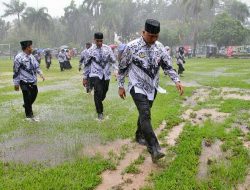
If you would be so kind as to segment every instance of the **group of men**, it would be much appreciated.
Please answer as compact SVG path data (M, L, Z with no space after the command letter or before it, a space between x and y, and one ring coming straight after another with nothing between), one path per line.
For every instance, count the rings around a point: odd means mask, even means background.
M133 41L124 46L118 60L119 61L118 78L118 94L124 100L126 96L126 91L124 85L126 76L129 80L128 91L129 91L137 108L139 114L137 124L137 129L135 134L135 138L138 143L146 146L151 156L153 163L165 156L162 152L158 141L151 124L151 108L156 97L159 80L159 71L160 67L163 69L164 73L168 75L175 84L181 96L184 92L184 88L179 79L178 75L172 67L170 57L161 43L157 41L160 31L160 25L159 21L151 19L147 19L145 23L145 28L140 38ZM117 61L111 48L103 43L103 33L98 32L94 34L94 42L91 47L87 47L85 52L83 52L81 61L84 66L83 71L83 85L87 86L89 80L94 89L94 100L97 116L100 121L104 119L104 113L103 102L109 87L109 83L111 76L111 66ZM38 63L33 60L35 60L31 54L32 46L32 41L20 42L23 50L16 58L14 62L14 77L15 90L18 90L20 84L23 94L26 117L30 118L34 117L32 110L32 104L34 101L37 93L36 80L36 72L44 79ZM36 94L31 93L36 88Z
M61 51L59 53L57 59L58 57L59 67L60 65L60 70L63 71L66 69L71 69L72 67L70 63L71 56L70 56L68 48L67 50L63 49L61 49Z

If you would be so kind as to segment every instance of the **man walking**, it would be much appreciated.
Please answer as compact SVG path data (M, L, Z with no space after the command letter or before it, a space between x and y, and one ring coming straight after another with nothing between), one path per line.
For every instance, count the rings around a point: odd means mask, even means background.
M24 104L23 106L25 109L26 118L30 120L31 119L37 121L37 120L34 116L32 108L32 105L36 99L38 91L37 86L37 78L36 74L40 75L44 82L45 79L40 68L39 69L39 64L38 62L32 54L32 41L28 40L26 41L22 41L20 42L23 52L19 53L16 57L15 56L13 69L14 73L13 78L14 85L14 89L19 92L19 87L21 88L23 96Z
M136 141L141 144L146 145L154 163L159 159L165 156L160 150L160 147L156 136L152 128L151 121L151 108L154 100L157 94L156 88L157 90L159 79L159 70L161 66L164 71L164 73L169 75L175 84L181 96L184 91L177 74L172 67L170 63L169 57L163 45L159 42L157 42L160 30L160 24L157 20L147 19L145 23L145 28L141 37L127 44L127 45L121 57L121 60L119 64L118 80L119 84L119 96L124 99L126 96L124 85L126 75L128 75L129 81L129 90L139 113L136 135Z
M110 47L104 44L103 43L103 33L99 32L98 32L94 34L94 40L95 44L94 44L87 50L85 63L83 75L83 85L85 86L87 85L87 81L88 75L94 88L94 98L96 110L98 117L99 120L103 120L103 102L106 96L107 91L108 91L110 79L111 77L111 63L115 63L115 57Z
M88 41L85 45L85 49L81 52L81 55L79 63L79 71L80 71L85 63L87 50L93 45L89 42ZM89 78L89 72L87 75L87 80L86 89L87 93L90 93L92 90L92 86L91 82ZM90 73L90 70L89 71Z

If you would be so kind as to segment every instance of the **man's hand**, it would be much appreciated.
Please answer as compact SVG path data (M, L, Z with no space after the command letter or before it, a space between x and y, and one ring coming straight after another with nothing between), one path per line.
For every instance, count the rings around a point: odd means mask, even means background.
M125 99L126 95L125 89L121 87L119 87L118 93L121 98L124 99Z
M14 85L14 89L15 91L19 91L19 85Z
M41 76L41 77L44 82L45 78L42 74Z
M83 79L82 83L85 88L87 85L87 81L88 83L87 79Z
M177 82L176 85L176 87L179 92L180 96L184 94L184 86L179 82Z

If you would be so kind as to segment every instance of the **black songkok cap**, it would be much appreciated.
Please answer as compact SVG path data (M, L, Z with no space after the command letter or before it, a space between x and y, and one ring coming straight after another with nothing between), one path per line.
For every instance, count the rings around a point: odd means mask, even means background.
M32 41L31 40L27 40L25 41L21 41L20 43L22 48L24 49L31 45L32 45Z
M145 31L146 31L153 34L158 34L160 31L160 22L156 20L152 19L147 19L145 23Z
M97 39L103 39L103 33L99 32L98 32L94 34L94 38Z

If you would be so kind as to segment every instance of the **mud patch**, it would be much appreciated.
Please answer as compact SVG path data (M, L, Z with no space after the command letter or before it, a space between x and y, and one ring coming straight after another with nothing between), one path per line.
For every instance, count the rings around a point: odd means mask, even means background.
M246 100L250 100L250 90L245 89L233 88L223 88L222 87L220 96L224 99L237 99Z
M102 173L102 177L103 181L97 188L97 190L111 189L116 190L130 190L138 189L141 187L145 186L145 184L146 180L150 173L158 169L159 169L157 165L153 163L152 164L151 156L147 153L146 153L144 162L139 167L140 174L123 174L124 169L127 167L135 160L141 155L146 148L136 143L129 143L129 151L126 155L124 159L118 165L116 170L112 171L109 170ZM155 134L158 135L161 131L165 129L166 125L166 121L163 121L161 125L155 130ZM120 146L129 142L122 142ZM163 153L166 149L162 149Z
M122 187L125 183L124 184L124 179L122 174L123 170L141 154L145 147L134 144L135 148L131 149L131 146L130 148L130 152L127 153L125 157L119 164L116 169L112 171L108 170L102 173L102 177L103 181L96 189L96 190L113 189L123 189Z
M167 144L171 146L174 146L176 143L176 141L180 134L183 130L184 126L184 123L182 123L178 125L173 127L170 131L168 135L165 139L167 140Z
M204 123L207 119L211 119L212 121L221 123L222 122L229 116L229 113L225 113L219 112L215 109L203 109L196 111L191 110L193 109L188 109L183 115L183 119L184 119L191 122L193 124L200 124Z
M212 163L210 162L219 161L222 157L223 159L223 154L221 149L220 148L221 144L222 146L222 142L218 140L217 140L212 144L211 145L209 144L204 140L202 143L202 150L201 155L199 161L199 170L197 176L198 179L202 180L207 178L208 174L208 165Z
M104 158L108 159L109 157L109 153L111 152L115 154L118 154L122 147L126 145L130 144L131 141L127 139L125 140L119 140L121 139L110 142L109 142L105 144L100 144L96 143L91 145L92 144L85 145L83 149L80 151L80 155L83 156L94 156L98 154L102 155Z
M186 99L183 104L185 106L191 107L195 107L198 103L199 102L204 102L208 100L209 99L209 95L212 88L201 88L196 90L195 90L192 95L191 97L187 98Z
M247 174L249 175L247 175L244 183L239 185L238 184L237 190L249 190L250 188L250 173Z

